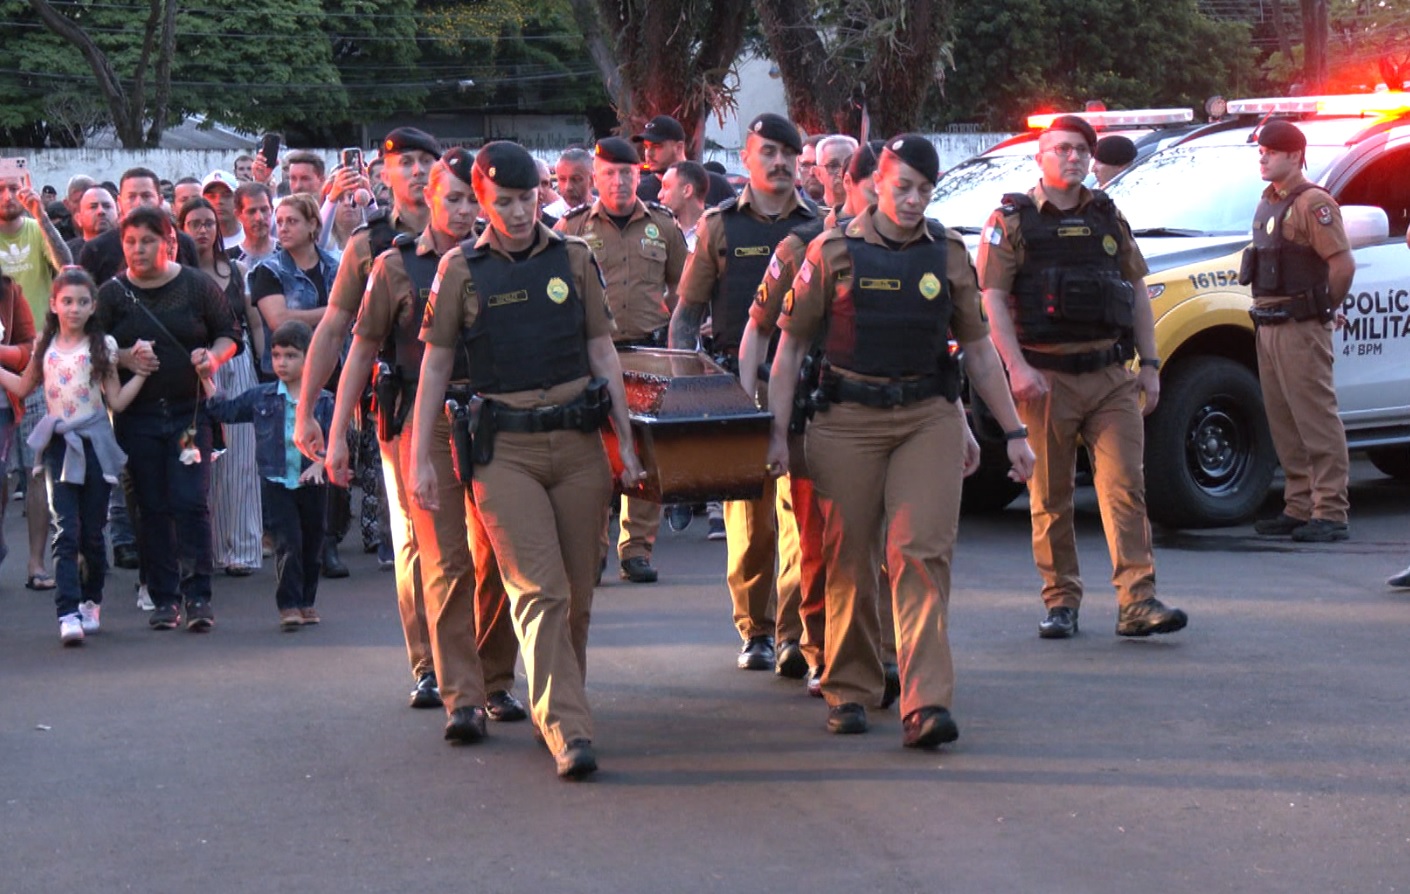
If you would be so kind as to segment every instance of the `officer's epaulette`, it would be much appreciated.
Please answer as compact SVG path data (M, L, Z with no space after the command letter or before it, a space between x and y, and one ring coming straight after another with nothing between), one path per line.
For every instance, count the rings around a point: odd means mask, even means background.
M819 206L809 197L800 193L800 201L799 206L806 217L817 217L819 214Z
M591 202L578 205L568 210L561 216L560 220L568 220L585 214L593 208Z
M395 247L400 248L415 244L417 237L415 234L407 233L398 233L394 238L392 244Z
M668 207L655 201L647 201L643 203L651 211L661 212L673 219L675 218L674 212Z
M949 231L942 223L931 218L924 218L926 226L931 237L936 240L942 240L946 238Z
M1091 203L1098 208L1104 210L1110 207L1114 207L1114 202L1105 191L1098 189L1091 190L1093 198Z
M709 215L713 213L721 213L735 210L738 206L738 196L720 202L716 205L706 209L705 215Z
M1025 194L1019 193L1008 193L1003 196L1002 203L1000 209L1003 214L1008 215L1017 213L1023 209L1029 207L1035 207L1031 197Z

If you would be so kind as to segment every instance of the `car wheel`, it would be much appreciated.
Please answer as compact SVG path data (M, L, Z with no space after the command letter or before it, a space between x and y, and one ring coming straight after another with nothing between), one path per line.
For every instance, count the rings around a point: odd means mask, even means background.
M1237 524L1250 518L1265 501L1277 463L1257 377L1246 366L1222 357L1195 356L1173 363L1163 378L1160 402L1146 422L1146 474L1148 510L1152 520L1173 527L1210 527Z
M1386 446L1367 449L1367 456L1375 467L1386 475L1399 480L1405 480L1410 479L1410 446L1405 445Z

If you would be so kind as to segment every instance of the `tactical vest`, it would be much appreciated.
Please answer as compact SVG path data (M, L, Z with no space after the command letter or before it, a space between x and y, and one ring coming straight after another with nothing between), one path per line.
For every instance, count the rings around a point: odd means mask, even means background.
M1253 226L1253 244L1245 253L1241 282L1250 285L1254 297L1299 297L1310 294L1325 304L1329 291L1329 265L1312 247L1283 240L1283 223L1297 197L1307 190L1322 188L1306 182L1295 187L1281 201L1271 202L1266 198L1262 199L1256 209Z
M1025 260L1016 275L1009 302L1020 344L1044 344L1129 338L1133 324L1134 292L1131 284L1123 279L1118 255L1122 229L1114 203L1099 190L1081 211L1041 211L1030 196L1012 193L1004 197L1006 214L1016 209L1025 246Z
M725 265L724 275L717 283L711 305L712 327L716 351L732 355L737 354L751 305L776 247L781 240L797 227L814 219L817 213L810 206L799 204L788 216L772 221L764 221L739 209L732 200L719 205L724 234L723 243L717 250Z
M863 375L897 379L956 372L947 347L953 302L946 271L948 247L944 229L937 223L926 221L935 241L919 240L897 251L849 236L843 240L852 264L851 278L837 281L823 351L830 365Z
M365 222L354 230L354 234L364 231L368 232L369 259L374 260L391 247L399 234L398 230L394 226L391 219L391 211L386 208L379 208L370 215Z
M575 286L566 242L557 237L546 248L525 261L512 261L488 250L475 249L470 242L461 244L478 298L479 310L474 323L464 331L463 341L469 354L468 376L472 390L490 393L504 393L546 388L589 375L583 301Z
M417 238L407 234L399 234L394 243L413 290L413 299L410 313L390 334L382 356L401 371L410 381L418 378L425 346L419 337L425 311L438 268L441 256L434 253L420 254L417 250ZM457 381L468 378L468 366L464 350L456 350L450 380Z

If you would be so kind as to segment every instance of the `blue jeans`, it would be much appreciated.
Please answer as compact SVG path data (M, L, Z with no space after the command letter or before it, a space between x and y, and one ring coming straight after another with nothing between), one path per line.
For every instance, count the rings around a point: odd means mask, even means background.
M184 601L210 600L212 593L212 535L208 501L211 425L202 409L195 417L196 442L202 462L184 466L179 460L182 434L191 426L198 405L193 401L161 401L126 410L116 417L115 431L119 444L128 455L129 497L136 500L141 574L157 607L178 606Z
M66 447L64 440L60 437L50 443L43 455L46 472L50 512L56 528L52 545L56 583L55 600L59 618L77 612L81 601L102 602L105 577L107 570L105 528L108 500L112 486L102 477L102 470L93 450L86 448L86 471L84 484L63 483L60 479ZM86 580L81 579L79 568L80 554L87 566Z
M313 607L321 570L324 535L324 518L328 496L328 485L308 485L291 490L277 483L261 478L261 502L264 524L274 546L277 583L276 600L279 610Z

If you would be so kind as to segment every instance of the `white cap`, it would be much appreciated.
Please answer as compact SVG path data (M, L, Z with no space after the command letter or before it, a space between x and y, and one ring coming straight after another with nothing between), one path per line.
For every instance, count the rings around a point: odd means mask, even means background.
M232 193L237 189L238 183L234 175L223 170L215 170L208 174L201 182L201 191L203 195L212 185L218 184L222 185L229 189Z

